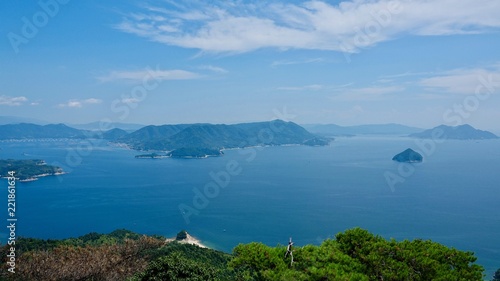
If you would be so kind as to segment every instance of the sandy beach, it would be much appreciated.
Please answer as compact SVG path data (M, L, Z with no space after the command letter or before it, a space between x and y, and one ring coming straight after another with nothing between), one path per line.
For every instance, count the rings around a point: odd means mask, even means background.
M176 238L170 238L166 239L166 243L169 243L175 241L182 244L190 244L198 246L202 248L208 248L208 247L204 245L197 239L186 232L186 238L181 240L176 240Z

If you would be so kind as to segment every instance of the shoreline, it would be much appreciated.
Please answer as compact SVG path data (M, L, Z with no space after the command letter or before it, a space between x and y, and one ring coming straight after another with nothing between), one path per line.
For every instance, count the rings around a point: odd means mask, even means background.
M177 240L176 237L171 238L167 238L165 241L167 244L173 242L177 242L183 244L188 244L195 245L201 248L203 248L212 249L202 243L201 242L200 240L192 236L188 233L186 231L186 238L181 240Z
M54 173L47 173L43 174L35 175L29 178L24 179L16 178L20 182L31 182L39 180L39 178L43 177L52 176L57 176L67 174L66 172L58 172Z

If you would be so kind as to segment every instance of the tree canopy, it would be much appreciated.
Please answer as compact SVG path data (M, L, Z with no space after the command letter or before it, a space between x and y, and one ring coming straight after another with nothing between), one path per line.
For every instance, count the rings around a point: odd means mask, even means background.
M0 274L0 280L175 280L191 281L204 280L234 280L241 281L302 280L407 281L447 280L467 281L484 280L483 268L475 263L477 259L472 252L460 251L429 240L397 241L392 239L388 240L359 228L354 228L336 235L335 239L327 239L319 245L294 246L293 251L294 263L290 264L290 258L285 255L287 248L281 244L273 247L257 242L237 245L231 254L187 244L174 242L166 243L165 237L140 235L126 230L118 230L108 234L91 233L80 237L61 240L47 240L19 238L16 253L16 262L21 265L15 275L3 270ZM4 268L9 247L5 245L2 249L4 253ZM493 280L500 280L500 269L496 272ZM180 231L181 237L186 231Z

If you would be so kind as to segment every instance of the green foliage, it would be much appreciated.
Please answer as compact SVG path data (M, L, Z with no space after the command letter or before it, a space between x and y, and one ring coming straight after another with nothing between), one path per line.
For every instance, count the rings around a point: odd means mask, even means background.
M209 263L205 263L197 260L187 258L179 252L174 252L174 253L160 258L150 263L146 270L133 278L132 280L169 280L176 281L180 280L187 281L225 280L229 279L218 279L224 275L224 269L218 268Z
M148 266L146 270L136 275L132 280L234 280L234 273L226 267L231 257L230 255L219 251L203 248L189 244L183 244L175 242L171 242L164 246L159 248L150 250L146 253L152 262Z
M243 280L266 280L266 276L270 276L278 274L286 270L288 262L285 261L284 256L287 248L280 246L273 248L260 243L254 242L246 245L242 244L238 245L233 251L234 257L229 264L230 268L236 270L241 276L245 276Z
M344 253L357 260L364 265L364 273L372 280L459 280L482 280L483 274L483 268L475 264L476 258L471 252L463 252L452 248L448 248L440 244L430 241L417 240L397 242L393 240L387 241L364 230L356 228L339 234L336 236L339 247Z
M0 177L8 177L8 171L15 171L15 177L23 180L30 179L36 176L46 174L52 175L59 172L63 172L61 168L54 166L48 165L42 160L35 159L29 160L15 160L11 159L3 160L0 159Z
M497 270L494 275L492 281L500 281L500 268L498 269Z
M171 157L202 157L205 155L220 155L220 150L224 148L235 148L251 146L264 145L300 144L311 145L328 145L329 140L314 135L295 123L279 120L275 120L270 122L261 122L229 125L219 124L201 124L179 125L149 126L145 127L123 137L117 140L127 144L135 149L142 150L173 150ZM259 137L263 132L270 133L270 137L266 135L266 141Z
M175 242L171 242L159 248L148 251L146 253L152 261L162 257L170 255L174 253L181 253L185 258L192 259L205 263L209 263L217 267L225 268L227 263L231 259L231 255L220 251L197 247L199 246L188 244L183 244Z
M187 238L187 232L185 230L181 230L176 236L176 240L183 240Z
M240 280L380 280L391 281L410 280L415 281L438 280L482 280L483 267L475 264L476 259L472 253L459 251L431 241L425 241L419 240L398 242L394 240L386 240L363 229L356 228L338 234L335 240L326 240L319 246L294 247L294 262L291 267L284 258L285 248L280 246L274 248L266 246L260 243L253 243L237 246L234 250L234 258L229 264L239 275Z
M234 248L233 255L188 244L182 244L175 241L165 244L165 238L140 235L123 229L107 234L90 233L80 237L61 240L45 240L25 238L19 238L16 244L16 262L23 265L15 275L9 275L4 267L0 273L0 279L17 280L125 280L130 277L134 280L224 280L249 281L273 280L282 281L294 280L375 281L424 281L428 280L445 281L451 280L462 281L478 281L483 279L483 268L475 263L477 258L470 252L459 251L434 242L421 240L407 241L386 240L358 227L336 235L336 240L328 239L318 246L308 245L293 248L294 263L290 265L290 257L285 257L286 247L280 245L273 247L258 243L241 244ZM6 266L5 258L9 247L5 245L2 249L4 260L2 267ZM500 268L495 274L493 281L500 280ZM187 235L185 231L180 231L179 236Z
M70 238L61 240L47 239L49 240L31 238L19 237L17 239L16 246L16 250L20 252L50 250L60 246L67 246L78 247L93 246L106 245L121 244L128 240L137 240L144 236L124 229L119 229L107 234L101 234L94 232L75 238ZM162 237L154 237L152 238L161 239L165 239Z

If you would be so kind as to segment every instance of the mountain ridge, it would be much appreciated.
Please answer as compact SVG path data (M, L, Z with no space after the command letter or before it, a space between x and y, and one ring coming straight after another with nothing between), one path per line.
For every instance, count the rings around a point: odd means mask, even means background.
M253 146L297 144L304 145L328 145L328 139L319 137L309 132L300 126L292 122L287 122L280 120L275 120L267 122L261 122L234 124L229 125L223 124L209 124L203 123L188 125L185 124L177 125L147 126L117 140L115 142L124 143L137 150L154 150L169 151L179 149L186 151L195 149L218 150L233 148L241 148Z
M29 123L21 123L19 124L12 124L0 125L0 139L26 139L49 138L85 138L87 132L73 128L61 123L57 124L40 125Z
M492 139L496 139L500 138L491 132L477 129L468 124L464 124L462 125L454 126L440 125L431 129L426 130L419 133L410 134L409 137L421 138L428 139L436 138L437 134L441 136L441 138L460 140L471 140Z

